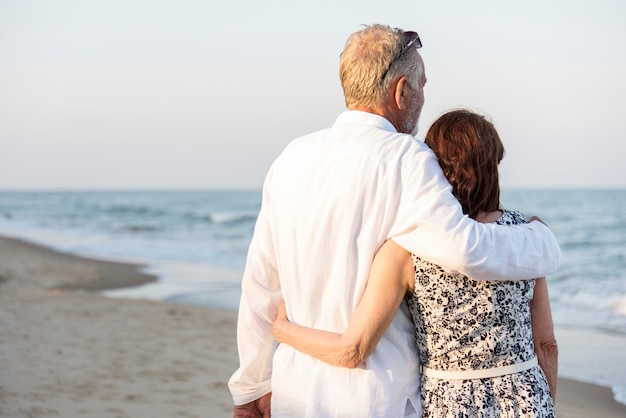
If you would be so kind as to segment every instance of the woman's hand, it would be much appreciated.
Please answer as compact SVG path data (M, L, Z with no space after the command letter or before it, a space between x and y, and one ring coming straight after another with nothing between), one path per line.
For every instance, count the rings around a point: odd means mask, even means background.
M281 300L278 306L277 314L273 326L273 332L274 336L278 342L284 342L283 337L284 330L285 326L289 324L289 321L287 316L285 303L284 300Z

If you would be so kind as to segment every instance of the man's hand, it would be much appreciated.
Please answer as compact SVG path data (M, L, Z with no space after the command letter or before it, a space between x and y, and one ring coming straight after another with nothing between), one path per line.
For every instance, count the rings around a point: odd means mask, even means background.
M544 223L546 222L543 222L540 218L536 216L532 216L529 220L528 222L538 221L542 223L547 226L548 225Z
M267 394L256 400L243 405L235 406L234 411L234 418L270 418L271 392Z

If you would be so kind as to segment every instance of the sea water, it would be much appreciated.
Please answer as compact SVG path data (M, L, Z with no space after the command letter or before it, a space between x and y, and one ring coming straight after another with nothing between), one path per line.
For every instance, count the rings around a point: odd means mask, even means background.
M236 309L240 294L240 282L252 233L261 202L261 191L141 191L77 192L0 192L0 234L20 238L66 252L103 259L134 262L145 265L145 271L159 276L157 282L133 288L105 291L106 295L114 297L136 297L232 309ZM585 330L597 340L599 356L606 366L587 367L590 361L580 362L578 356L568 357L567 353L561 353L560 374L613 387L617 399L626 404L626 272L626 190L504 190L501 199L504 208L523 211L527 216L537 215L553 230L562 248L563 262L559 271L548 277L550 297L555 324L558 328ZM601 354L602 334L610 339L603 345L613 347L610 355ZM595 355L588 347L587 355Z

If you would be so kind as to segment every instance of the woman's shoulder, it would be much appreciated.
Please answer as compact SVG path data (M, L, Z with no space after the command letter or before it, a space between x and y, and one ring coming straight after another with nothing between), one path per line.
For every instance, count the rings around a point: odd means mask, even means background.
M508 210L506 209L502 209L503 214L496 222L496 224L501 225L505 225L509 226L514 225L524 224L528 222L527 219L523 213L519 211Z

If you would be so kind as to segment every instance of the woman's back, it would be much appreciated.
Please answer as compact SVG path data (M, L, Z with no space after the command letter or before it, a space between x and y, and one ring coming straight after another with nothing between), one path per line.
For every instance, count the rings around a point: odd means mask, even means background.
M459 274L446 272L439 267L414 255L413 259L416 272L414 294L406 298L415 323L417 344L422 366L439 371L462 371L487 369L522 363L535 358L531 326L530 307L535 280L511 282L477 281ZM464 379L462 374L459 379L442 379L422 375L422 395L425 408L424 417L433 416L554 416L552 401L545 376L539 367L535 366L525 371L494 377L478 379ZM506 211L495 223L502 225L513 225L527 222L520 212Z

